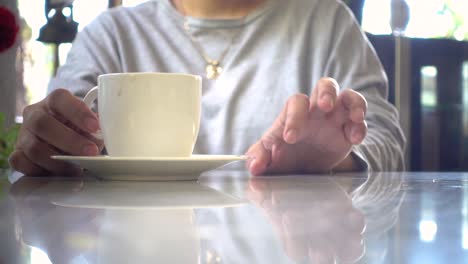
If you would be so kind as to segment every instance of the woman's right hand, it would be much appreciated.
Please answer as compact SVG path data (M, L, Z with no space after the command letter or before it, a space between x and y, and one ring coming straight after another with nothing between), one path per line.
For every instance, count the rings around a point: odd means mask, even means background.
M35 104L26 107L23 114L23 123L20 130L14 152L10 156L9 160L11 167L15 170L31 176L54 174L79 175L82 171L81 169L65 162L51 159L51 155L66 155L89 156L98 155L103 147L103 142L90 135L99 131L99 124L97 115L89 109L87 105L80 99L71 94L68 90L62 89L58 89L53 92L43 100Z

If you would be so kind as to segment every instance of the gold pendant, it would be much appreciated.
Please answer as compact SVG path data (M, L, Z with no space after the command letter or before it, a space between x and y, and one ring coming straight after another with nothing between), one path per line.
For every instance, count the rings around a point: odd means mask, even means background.
M222 72L224 70L219 66L219 62L215 61L214 62L210 62L206 67L206 77L209 79L217 79Z

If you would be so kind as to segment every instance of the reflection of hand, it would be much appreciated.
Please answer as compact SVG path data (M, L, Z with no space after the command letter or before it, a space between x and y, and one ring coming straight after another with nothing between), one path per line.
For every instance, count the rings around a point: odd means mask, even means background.
M15 151L11 155L9 160L12 168L27 175L38 175L46 173L61 174L61 173L72 174L80 174L81 170L65 162L51 159L50 156L66 153L72 155L97 155L103 146L102 141L93 138L90 134L95 132L99 129L99 125L97 117L80 99L74 96L67 90L60 89L53 92L44 100L35 104L26 107L23 118L24 121L19 133Z
M350 171L359 169L358 164L350 154L352 146L361 143L367 134L367 126L364 119L367 108L367 103L364 97L356 91L349 89L339 92L339 86L336 81L330 78L324 78L319 81L310 98L303 94L293 95L289 100L272 126L257 143L251 146L247 154L251 159L248 166L252 174L257 175L268 173L311 172L324 172L333 169L337 171Z
M251 179L248 195L251 201L263 211L274 228L277 235L282 241L286 254L295 261L303 261L308 260L314 263L332 263L336 260L341 262L352 263L358 261L364 253L364 247L362 234L365 228L364 217L358 210L353 207L350 197L332 180L328 180L321 182L309 182L293 183L275 179L268 180L260 179Z
M45 179L37 178L23 177L12 186L10 190L10 194L13 198L15 202L15 209L22 241L28 245L39 248L46 252L53 263L69 263L76 256L89 249L92 244L92 238L97 232L97 227L89 224L93 222L92 220L99 216L99 210L91 209L66 208L52 204L47 194L43 194L37 195L39 189L51 182ZM78 191L83 187L83 182L67 182L61 191L66 192L73 192Z

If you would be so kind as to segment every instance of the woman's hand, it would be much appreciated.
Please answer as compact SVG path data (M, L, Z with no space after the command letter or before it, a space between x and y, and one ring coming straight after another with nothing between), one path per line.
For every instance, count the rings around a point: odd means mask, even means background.
M257 143L250 147L247 154L251 159L247 163L248 168L252 174L257 175L268 173L309 173L326 172L334 169L342 171L351 171L359 169L351 153L352 146L359 144L364 140L367 132L367 126L365 120L367 105L365 98L356 91L349 89L339 92L339 84L331 78L324 78L319 81L310 98L303 94L298 94L291 97L272 126Z
M96 133L99 129L99 122L96 114L89 109L83 101L66 90L60 89L53 92L40 102L29 106L24 110L23 121L19 134L15 150L11 155L9 161L12 168L27 175L58 174L76 175L81 173L81 169L64 162L51 159L51 155L61 155L65 154L81 156L85 155L87 156L98 155L103 147L103 142L92 137L90 133Z

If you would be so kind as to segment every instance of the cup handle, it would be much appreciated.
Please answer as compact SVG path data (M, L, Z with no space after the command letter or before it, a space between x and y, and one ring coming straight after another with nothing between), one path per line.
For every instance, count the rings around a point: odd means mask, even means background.
M91 108L94 101L97 100L98 96L98 91L99 87L97 86L88 91L88 92L85 96L83 100L86 105L90 108Z
M99 87L97 86L96 86L90 90L85 96L83 100L86 105L91 109L94 102L95 101L97 100L98 96ZM99 131L95 133L90 134L93 136L97 139L101 140L103 139L101 131Z

